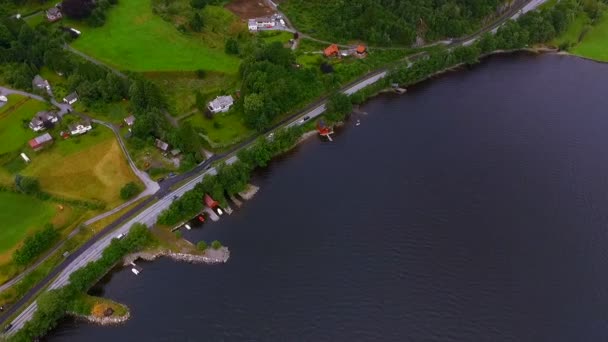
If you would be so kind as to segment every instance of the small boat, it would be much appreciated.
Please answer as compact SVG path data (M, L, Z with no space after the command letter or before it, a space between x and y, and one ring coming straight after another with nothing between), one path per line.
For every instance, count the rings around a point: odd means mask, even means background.
M198 218L199 221L201 222L205 222L205 219L203 215L199 215Z
M223 215L223 213L222 208L221 210L218 206L217 211L218 215L221 215L219 216Z
M184 226L187 230L191 230L191 226L187 224L184 225Z
M360 120L357 120L356 125L357 126L361 125L360 124Z

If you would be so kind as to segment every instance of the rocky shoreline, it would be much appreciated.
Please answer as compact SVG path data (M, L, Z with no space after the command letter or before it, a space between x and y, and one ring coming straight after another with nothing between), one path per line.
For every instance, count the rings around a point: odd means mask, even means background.
M126 315L117 317L113 316L107 317L98 317L91 315L84 316L79 314L71 313L69 314L78 319L83 320L89 323L105 326L110 325L116 325L121 324L127 321L130 317L130 311L127 311Z
M128 255L124 258L123 266L127 266L139 259L148 261L152 261L160 257L169 257L174 260L192 263L197 263L212 264L225 263L229 260L230 252L227 247L222 247L217 250L211 249L206 250L204 254L198 255L196 254L180 253L173 252L169 250L164 250L141 252Z

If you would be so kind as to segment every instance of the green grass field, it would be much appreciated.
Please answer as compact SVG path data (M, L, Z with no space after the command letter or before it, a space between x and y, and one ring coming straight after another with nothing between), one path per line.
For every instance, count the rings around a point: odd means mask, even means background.
M11 249L22 240L33 230L40 229L47 223L50 223L55 214L55 210L52 203L41 201L29 196L14 193L0 192L0 221L2 224L2 229L0 229L0 254Z
M599 22L592 27L585 35L582 41L571 50L572 53L581 56L600 61L608 62L608 13L606 13Z
M95 126L91 132L79 137L72 137L67 140L56 140L53 145L37 153L32 153L30 157L32 161L20 172L25 175L34 177L38 179L43 190L60 196L85 200L100 200L106 202L110 208L122 203L119 194L120 188L130 181L140 183L127 164L126 159L111 130L102 126Z
M7 104L0 109L0 140L3 144L0 144L0 154L10 152L24 147L27 141L39 135L28 128L23 127L23 120L30 121L38 111L44 110L48 108L46 103L28 98L20 95L9 95Z
M236 73L239 65L238 58L226 55L223 50L223 46L211 49L200 37L183 35L173 26L152 12L150 0L130 0L121 2L109 11L105 25L99 28L79 27L84 34L73 43L73 47L102 61L118 68L136 71L184 71L200 69L230 73Z
M208 119L203 116L203 114L197 113L187 119L195 129L207 137L207 141L212 148L221 148L229 146L239 142L255 133L246 127L240 115L236 113L217 114L213 119Z

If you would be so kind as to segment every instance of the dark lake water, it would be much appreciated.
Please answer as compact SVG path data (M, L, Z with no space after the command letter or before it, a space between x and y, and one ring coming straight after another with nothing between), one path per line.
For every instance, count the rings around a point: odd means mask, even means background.
M185 235L193 241L219 239L231 248L232 256L228 264L216 266L182 264L165 259L143 265L144 271L138 278L125 269L115 272L98 291L131 307L132 319L120 327L103 327L67 320L48 337L52 341L525 341L606 341L608 330L608 65L552 55L495 57L470 70L453 73L410 89L405 96L381 96L364 105L359 128L352 119L331 144L315 137L256 176L254 183L262 187L258 195L230 217Z

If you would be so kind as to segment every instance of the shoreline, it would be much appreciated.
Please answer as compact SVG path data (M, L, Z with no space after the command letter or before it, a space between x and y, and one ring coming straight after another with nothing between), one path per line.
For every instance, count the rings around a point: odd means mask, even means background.
M129 309L124 316L112 317L113 316L107 317L97 317L93 315L85 315L77 314L72 312L66 313L73 317L78 320L85 321L85 322L102 326L119 325L124 323L128 321L131 316Z
M200 264L218 264L225 263L229 260L230 254L229 248L224 246L216 250L209 248L201 255L196 254L182 253L177 253L166 249L133 253L124 257L122 266L125 267L129 266L136 261L140 259L146 261L153 261L161 257L168 257L176 261Z

